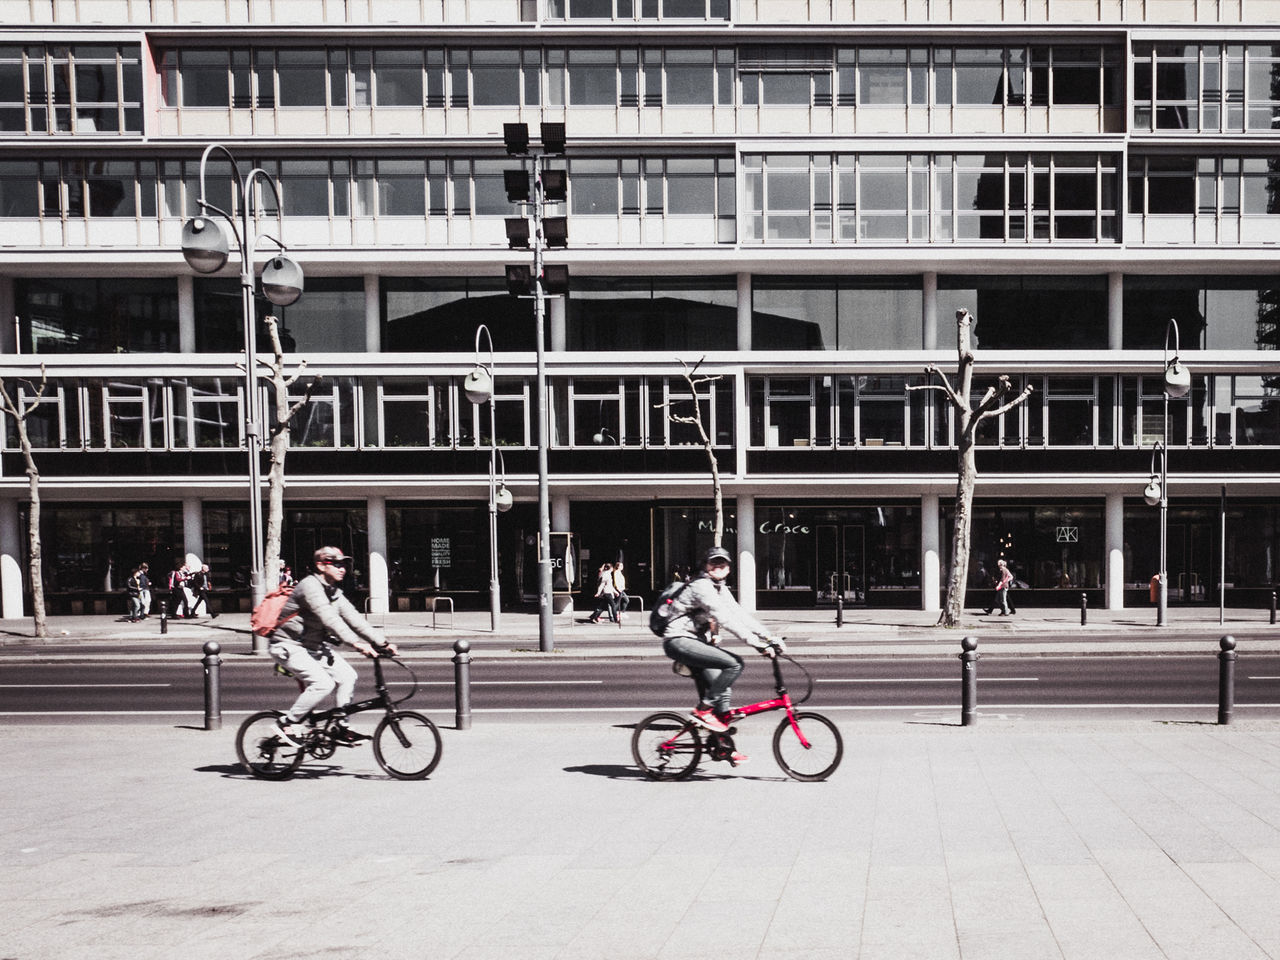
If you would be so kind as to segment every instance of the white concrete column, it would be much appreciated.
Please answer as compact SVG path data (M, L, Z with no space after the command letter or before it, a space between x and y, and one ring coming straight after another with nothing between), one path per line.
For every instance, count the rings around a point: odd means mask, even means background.
M369 496L366 503L367 517L368 558L366 576L369 592L369 613L374 614L386 614L389 610L389 588L387 550L386 500L383 496Z
M1113 351L1122 349L1123 341L1123 274L1116 272L1108 274L1108 348Z
M553 493L550 498L551 520L551 529L553 533L560 532L571 532L570 500L567 494Z
M566 350L567 340L567 298L562 296L547 299L548 306L547 317L549 322L550 342L550 352L562 352Z
M0 277L0 354L15 354L19 352L14 283L12 277Z
M364 280L365 306L365 331L366 353L378 353L381 349L381 315L378 276L374 275L365 275Z
M194 277L189 274L180 274L177 278L178 306L178 321L179 353L195 353L197 349L194 292Z
M756 557L754 496L739 494L736 499L736 515L738 560L737 571L738 601L745 610L754 612L757 606L756 575Z
M940 544L940 503L938 494L923 494L921 500L921 568L922 610L926 612L941 611L940 591L941 587Z
M192 553L201 558L202 562L208 562L204 551L203 532L203 512L202 503L199 498L183 498L183 554Z
M1124 498L1122 493L1113 491L1106 494L1105 511L1106 570L1105 576L1106 610L1118 610L1124 608Z
M922 348L926 350L932 350L937 348L937 284L938 276L936 272L926 270L922 277Z
M25 616L23 606L23 579L19 504L16 499L4 498L0 500L0 617L7 619L17 619Z
M737 278L737 350L744 351L752 349L752 294L751 273L738 273Z

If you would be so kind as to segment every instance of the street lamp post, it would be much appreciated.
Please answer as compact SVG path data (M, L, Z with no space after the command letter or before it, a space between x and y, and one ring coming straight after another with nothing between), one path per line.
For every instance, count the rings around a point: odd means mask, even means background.
M505 464L502 471L502 482L498 481L497 460L501 455L497 448L495 405L495 369L492 338L486 326L482 324L477 328L475 346L476 362L475 369L464 379L463 390L469 401L476 406L487 402L489 409L490 454L489 459L489 530L491 631L495 633L499 630L501 616L497 534L497 514L512 509L512 495L505 485ZM480 341L482 331L488 346L488 365L483 365L480 360Z
M280 250L262 267L262 294L274 305L286 306L296 301L303 291L303 270L285 254L285 246L279 237L256 231L255 215L262 207L256 201L255 182L267 183L275 199L278 233L282 233L283 213L278 187L265 170L255 167L242 177L235 156L221 143L207 145L200 160L199 213L184 224L182 234L182 253L189 266L199 274L214 274L226 264L230 251L226 235L208 213L221 218L229 227L239 251L244 353L245 430L248 461L250 557L250 581L252 604L256 607L264 595L263 572L264 555L260 479L260 455L262 447L257 393L256 348L255 265L258 237L269 240ZM231 165L235 188L239 193L239 224L231 213L206 201L205 178L209 155L216 150L225 155ZM254 653L263 652L266 639L253 635Z
M548 456L550 422L545 360L545 333L546 297L566 294L569 273L564 265L544 265L544 249L567 247L567 217L545 217L545 204L565 202L567 185L566 170L545 168L545 159L565 153L565 124L545 121L540 126L541 151L530 149L527 123L504 123L504 145L509 156L531 157L533 169L533 194L529 193L529 178L523 169L504 172L504 183L509 201L532 208L533 231L524 217L507 218L505 224L509 246L513 249L528 249L532 240L533 265L508 265L505 271L509 292L534 299L538 433L539 597L539 652L551 652L554 648L554 624Z
M1191 375L1178 356L1180 347L1178 326L1175 319L1170 318L1166 327L1163 356L1162 423L1162 441L1160 445L1160 460L1159 505L1160 511L1159 564L1160 568L1157 589L1157 626L1165 626L1167 621L1168 577L1167 550L1168 538L1168 462L1169 424L1169 399L1186 397L1191 387ZM1145 496L1149 505L1151 488L1149 483ZM1170 332L1173 337L1173 353L1170 357ZM1153 484L1155 479L1153 458Z

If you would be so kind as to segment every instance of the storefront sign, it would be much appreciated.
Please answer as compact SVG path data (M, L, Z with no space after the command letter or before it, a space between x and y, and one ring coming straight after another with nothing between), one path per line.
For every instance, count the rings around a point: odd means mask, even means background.
M1078 526L1058 526L1056 529L1056 541L1060 543L1077 543L1079 540L1079 530Z
M759 524L758 531L762 534L789 534L793 535L800 534L809 534L811 531L809 526L800 524L794 525L790 525L779 522L766 522Z
M451 566L451 538L436 538L432 537L430 542L431 550L431 565L436 568L446 568Z

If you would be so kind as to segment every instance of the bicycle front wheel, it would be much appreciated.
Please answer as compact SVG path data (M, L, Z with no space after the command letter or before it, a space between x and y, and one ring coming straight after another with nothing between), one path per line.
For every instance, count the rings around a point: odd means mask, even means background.
M236 748L238 759L246 771L255 777L266 780L284 780L292 777L304 759L306 750L286 743L275 730L276 723L281 714L275 711L263 711L250 716L241 724L236 737Z
M793 729L790 718L784 717L775 731L773 739L773 753L778 764L787 775L801 781L821 781L830 776L840 764L843 752L842 738L834 723L821 714L810 712L795 712L794 717L797 728ZM803 734L804 739L808 744L807 748L797 734L797 730Z
M703 745L698 729L688 718L674 713L659 713L650 716L636 724L631 743L632 756L635 762L646 776L655 780L670 780L685 779L692 775L702 755Z
M373 736L373 750L377 762L390 776L404 780L424 779L435 769L441 759L442 747L440 735L434 723L424 715L409 711L401 711L390 714L379 723Z

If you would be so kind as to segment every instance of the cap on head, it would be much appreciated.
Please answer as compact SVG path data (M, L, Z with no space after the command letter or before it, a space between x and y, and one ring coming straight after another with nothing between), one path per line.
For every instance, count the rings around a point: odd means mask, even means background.
M317 564L326 563L340 563L351 559L336 547L326 546L316 550L313 555L313 563Z
M732 558L728 551L721 547L712 547L706 554L702 565L707 566L717 562L732 563Z

